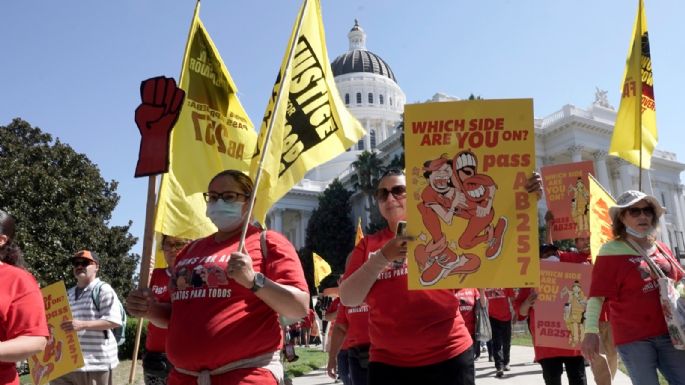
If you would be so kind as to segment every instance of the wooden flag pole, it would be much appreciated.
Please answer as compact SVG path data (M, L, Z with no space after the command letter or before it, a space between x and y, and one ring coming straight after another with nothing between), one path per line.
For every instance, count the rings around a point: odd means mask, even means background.
M294 55L298 37L299 37L304 17L309 1L305 0L303 6L293 38L289 45L291 45L286 62L284 72L281 77L281 81L277 93L274 106L274 110L270 117L267 132L264 140L264 144L261 150L260 159L255 178L253 182L255 187L249 201L247 214L247 218L251 218L255 202L256 195L255 193L259 187L265 158L268 151L274 124L274 117L277 116L281 104L280 102L284 88L285 80L289 78L291 69L291 65ZM238 250L243 252L247 232L250 221L248 219L243 226Z
M143 253L142 257L140 275L138 289L148 289L150 276L151 268L154 263L154 256L152 247L154 240L154 220L156 201L156 194L157 176L153 175L148 178L148 184L145 226L143 242ZM140 340L144 318L139 318L137 326L131 367L129 377L129 384L132 384L135 376Z

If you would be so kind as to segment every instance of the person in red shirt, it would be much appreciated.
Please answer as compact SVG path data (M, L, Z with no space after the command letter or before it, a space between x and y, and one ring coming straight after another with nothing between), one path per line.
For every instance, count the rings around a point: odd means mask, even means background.
M492 331L492 343L496 372L496 377L501 378L504 371L509 371L512 327L512 303L515 293L513 289L507 288L490 288L484 290L488 301L488 310Z
M15 218L0 209L0 380L0 384L6 385L20 385L15 363L26 359L31 355L39 353L45 348L49 334L42 295L35 279L30 273L23 269L23 259L18 245L14 242L15 232Z
M167 329L156 326L152 322L148 322L147 329L147 334L145 344L145 354L142 362L144 374L144 381L146 385L165 385L172 364L168 361L165 351L167 333ZM172 271L177 253L190 242L186 239L170 236L166 234L162 236L161 247L167 266L166 268L157 268L153 270L150 280L149 287L156 300L162 302L170 302L168 288Z
M149 290L135 289L127 299L128 309L133 315L147 318L158 326L168 328L166 351L169 359L174 366L168 378L168 385L196 383L222 385L279 384L283 379L283 369L280 359L283 337L278 314L291 320L306 317L309 301L308 289L297 253L284 236L274 231L263 232L259 227L248 225L243 248L239 250L242 230L248 220L246 203L254 191L252 180L242 172L235 170L226 170L213 177L204 196L207 202L207 215L218 229L216 233L193 242L183 249L176 258L170 285L170 303L155 301ZM208 285L209 273L216 275L216 287Z
M474 359L479 359L481 352L480 345L476 339L476 324L477 320L476 315L476 307L478 303L481 306L488 306L483 293L482 297L479 290L474 288L465 288L456 290L456 295L459 301L459 310L465 322L465 324L474 342Z
M371 344L368 383L372 385L390 384L394 385L415 384L449 385L474 384L475 378L473 343L459 310L459 304L454 290L408 290L406 254L409 237L396 235L394 231L400 221L406 220L406 178L401 170L390 169L380 179L375 195L381 215L387 220L389 226L374 234L365 236L353 250L340 287L341 302L346 306L355 307L364 302L369 305L369 336ZM528 181L528 191L539 191L540 181L537 173Z
M304 344L307 348L309 347L311 330L315 315L314 310L310 308L307 315L303 320L301 324L301 341L300 345Z
M660 301L658 280L639 251L639 248L668 277L676 281L683 278L682 268L665 244L655 241L659 219L665 211L657 199L638 191L629 190L620 195L616 204L608 210L613 222L612 229L614 239L602 246L595 261L586 313L585 328L585 337L582 343L582 354L592 361L599 352L598 318L602 304L606 301L609 307L610 321L616 347L633 383L650 385L658 383L657 368L670 384L682 384L685 378L685 350L677 350L671 340Z
M351 308L339 304L332 333L327 370L330 377L335 378L336 373L340 375L344 385L366 385L368 374L368 358L370 342L368 328L368 306L364 302L359 306ZM341 355L335 353L339 351L347 362L340 363Z
M618 369L618 356L611 331L607 301L602 306L598 325L600 340L600 354L598 354L590 362L591 369L593 373L594 380L597 385L610 385ZM550 209L545 216L547 232L547 245L550 251L554 250L552 258L558 258L562 261L567 262L582 263L586 262L591 264L590 239L588 236L579 236L574 239L575 247L577 251L559 251L553 244L552 231L549 231L552 227L554 223L554 217L553 213ZM586 233L581 233L581 235L589 235Z
M546 385L561 385L562 378L562 374L565 368L567 374L569 385L586 385L585 363L580 350L574 350L548 347L544 347L537 345L533 328L535 324L535 312L533 306L537 298L537 292L530 288L521 288L514 302L514 308L518 320L527 320L529 329L533 339L533 343L535 354L535 361L541 365L543 377ZM555 260L563 262L576 263L584 263L585 260L580 262L575 261L573 256L563 256L553 244L544 244L540 246L540 258L551 261Z

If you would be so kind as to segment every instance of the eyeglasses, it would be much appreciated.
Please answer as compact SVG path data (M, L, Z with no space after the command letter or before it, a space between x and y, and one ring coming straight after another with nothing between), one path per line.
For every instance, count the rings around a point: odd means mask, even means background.
M396 185L389 189L384 188L380 188L376 190L375 195L374 193L376 199L381 202L386 200L391 193L396 200L401 198L405 196L406 192L406 186L402 185Z
M237 202L240 196L246 198L250 195L242 193L231 191L225 191L220 193L212 192L206 192L202 194L206 202L215 202L220 199L227 203Z
M72 265L74 268L79 267L86 267L92 264L93 262L89 260L74 260L73 262L72 260Z
M643 214L648 217L653 217L655 216L655 212L654 208L650 205L651 206L641 207L643 208L637 207L631 207L626 210L630 216L636 218Z
M166 242L162 244L162 250L169 251L176 251L181 249L188 243L184 242L175 242L177 243L172 242L166 243Z

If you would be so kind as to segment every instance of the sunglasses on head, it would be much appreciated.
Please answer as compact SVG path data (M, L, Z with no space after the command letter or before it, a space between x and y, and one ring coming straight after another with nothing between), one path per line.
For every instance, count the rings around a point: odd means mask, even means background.
M646 216L651 217L655 216L655 211L653 207L651 206L641 207L631 207L626 210L628 214L632 217L639 217L642 213Z
M83 259L85 260L73 260L72 262L72 266L75 267L86 267L93 263L92 261Z
M378 201L386 201L388 197L391 193L396 200L402 197L406 194L406 186L402 185L396 185L389 189L383 188L376 189L375 196Z

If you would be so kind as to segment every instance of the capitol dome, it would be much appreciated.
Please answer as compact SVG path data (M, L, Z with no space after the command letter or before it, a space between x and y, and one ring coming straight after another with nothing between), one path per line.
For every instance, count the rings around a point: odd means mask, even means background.
M366 72L381 75L387 77L397 83L394 73L388 64L379 56L365 49L353 49L339 56L333 61L331 65L334 76L342 75L350 73L357 73Z

